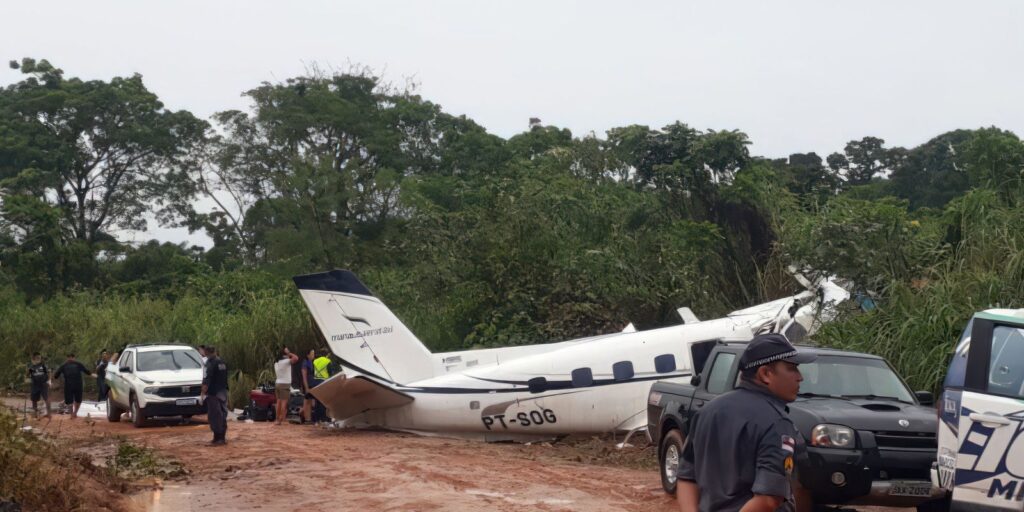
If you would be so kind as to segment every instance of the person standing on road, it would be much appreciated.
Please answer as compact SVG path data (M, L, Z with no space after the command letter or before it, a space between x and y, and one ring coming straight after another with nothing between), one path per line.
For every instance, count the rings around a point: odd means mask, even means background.
M44 405L46 417L50 417L49 389L50 385L50 375L48 367L43 362L40 353L36 352L31 356L31 364L28 365L27 374L30 381L30 397L31 398L34 414L38 419L39 413L38 403L41 399Z
M105 402L108 390L105 378L106 373L106 369L110 361L110 358L108 353L105 349L101 351L100 357L95 364L97 387L97 402Z
M276 400L275 419L275 424L280 425L286 420L288 411L288 404L291 394L291 365L299 359L286 347L282 347L279 360L275 362L275 396Z
M54 373L53 378L63 377L64 381L64 402L66 406L71 406L71 419L75 419L80 408L83 397L84 384L83 383L83 375L91 375L91 372L80 362L75 359L75 354L69 353L64 364L59 367Z
M210 445L226 445L227 415L228 370L226 363L219 358L215 347L208 345L205 349L207 356L206 370L201 389L201 399L205 402L207 409L207 416L210 428L213 433L213 439Z
M330 354L326 348L319 351L320 357L313 359L313 367L314 371L313 378L313 388L328 379L331 375L330 369L332 361L326 354ZM325 406L320 400L316 400L313 409L313 418L314 422L324 422L329 420Z
M303 415L304 421L313 422L312 409L315 398L310 391L316 384L314 381L314 370L313 361L315 357L315 351L310 349L303 360L301 370L302 374L304 403L303 404Z
M302 371L304 359L296 354L296 358L291 361L291 387L302 392L305 397L306 391L305 379ZM304 407L300 412L300 422L307 421L307 417L304 414L305 412Z
M740 357L741 381L737 388L712 400L694 415L679 466L677 494L681 511L687 512L793 512L796 506L790 481L797 449L803 447L803 441L789 417L787 404L797 398L802 377L797 365L815 361L815 355L799 351L781 334L758 335L750 342Z

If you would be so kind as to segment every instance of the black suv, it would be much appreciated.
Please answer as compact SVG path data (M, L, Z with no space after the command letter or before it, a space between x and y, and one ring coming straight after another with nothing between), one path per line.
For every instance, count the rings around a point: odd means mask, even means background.
M884 359L873 355L811 347L801 348L818 354L814 363L799 366L804 378L799 399L789 405L791 418L807 443L807 451L796 458L797 474L801 485L809 491L816 505L833 504L852 504L932 507L931 501L942 496L942 491L932 487L929 472L936 453L937 418L929 392L912 392ZM714 341L695 343L691 348L695 373L689 385L666 382L656 382L650 391L648 411L648 427L651 437L657 444L663 486L668 493L675 493L677 467L690 417L704 403L734 388L739 379L738 360L747 343Z

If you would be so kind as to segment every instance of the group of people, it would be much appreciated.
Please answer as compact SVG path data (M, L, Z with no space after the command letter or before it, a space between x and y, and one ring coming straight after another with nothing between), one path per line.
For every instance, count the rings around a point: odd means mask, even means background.
M274 363L275 379L275 396L276 400L275 415L275 422L278 426L285 421L288 411L288 405L293 388L301 391L303 396L303 405L300 415L300 422L319 423L328 419L326 409L322 403L313 396L310 390L318 385L331 376L331 370L332 362L323 350L318 358L316 350L310 349L303 357L293 352L285 345L281 350L279 359Z
M76 418L83 401L84 389L84 377L95 375L98 403L106 400L109 389L105 379L107 365L117 363L120 354L110 355L106 350L102 350L92 370L77 360L74 353L67 353L65 362L52 372L38 351L33 354L26 370L26 375L30 385L30 397L35 416L51 417L49 391L55 380L63 379L64 403L72 419ZM325 351L317 358L315 350L309 350L303 358L282 346L281 357L275 365L276 381L276 421L279 425L285 420L292 388L300 390L305 398L300 417L302 422L317 423L328 419L325 407L309 391L332 375L332 362ZM219 445L226 444L228 401L228 366L219 356L215 347L201 344L198 348L203 368L203 377L200 400L206 405L209 424L214 436L210 444Z
M66 353L66 360L51 374L50 369L44 361L40 353L33 353L26 374L30 387L30 396L35 416L41 416L50 417L51 411L49 396L49 391L55 380L63 379L64 405L72 419L76 418L83 400L84 390L84 376L96 375L97 401L104 401L108 392L105 376L106 368L111 360L110 356L106 350L102 350L93 370L89 370L86 366L77 360L74 353Z

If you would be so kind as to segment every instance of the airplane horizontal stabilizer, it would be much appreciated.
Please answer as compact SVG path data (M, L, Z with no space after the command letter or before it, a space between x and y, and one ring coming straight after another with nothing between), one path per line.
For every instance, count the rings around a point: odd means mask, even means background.
M310 390L314 397L326 406L331 417L337 420L343 420L367 411L396 407L407 404L413 401L413 397L386 387L361 376L349 378L343 375L339 375L324 382Z

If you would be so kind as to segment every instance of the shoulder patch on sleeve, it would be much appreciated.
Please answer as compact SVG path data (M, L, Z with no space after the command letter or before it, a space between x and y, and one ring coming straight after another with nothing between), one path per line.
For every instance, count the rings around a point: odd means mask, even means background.
M795 449L796 443L794 438L788 435L781 435L781 448L786 451L790 453L794 453Z

